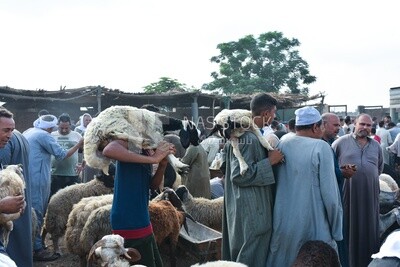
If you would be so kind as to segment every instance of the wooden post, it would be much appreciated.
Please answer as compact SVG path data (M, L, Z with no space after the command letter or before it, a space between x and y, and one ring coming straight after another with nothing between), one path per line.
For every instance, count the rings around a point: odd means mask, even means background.
M102 91L101 87L98 87L97 90L97 113L100 113L102 111L101 106L101 97Z

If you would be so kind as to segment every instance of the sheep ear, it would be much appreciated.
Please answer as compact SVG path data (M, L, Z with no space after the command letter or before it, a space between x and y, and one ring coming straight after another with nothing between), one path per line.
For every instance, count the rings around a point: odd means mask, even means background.
M215 123L211 131L206 137L207 138L213 135L214 133L219 132L220 134L222 127L221 125Z
M109 166L104 166L102 170L102 171L105 175L109 175Z
M105 240L100 240L96 242L92 247L88 255L87 260L87 266L92 266L92 263L95 258L96 255L95 252L96 249L105 245Z
M127 248L126 251L126 255L129 257L127 257L124 255L129 261L130 263L134 263L138 262L141 258L141 256L138 250L137 250L133 248Z
M190 135L188 130L182 129L181 129L179 133L180 141L182 145L185 149L189 147L190 143Z

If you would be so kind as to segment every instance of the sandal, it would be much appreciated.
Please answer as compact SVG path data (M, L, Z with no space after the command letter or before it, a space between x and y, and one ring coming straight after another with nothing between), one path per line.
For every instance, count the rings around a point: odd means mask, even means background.
M36 251L34 252L33 259L35 261L53 261L59 259L61 255L58 253L53 253L44 249L40 249L42 250Z

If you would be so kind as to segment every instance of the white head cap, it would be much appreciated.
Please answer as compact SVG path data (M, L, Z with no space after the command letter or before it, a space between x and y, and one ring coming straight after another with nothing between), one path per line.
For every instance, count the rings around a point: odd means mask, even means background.
M318 110L313 107L307 106L306 107L300 108L295 111L296 118L295 125L297 126L310 125L318 122L321 120L321 116Z

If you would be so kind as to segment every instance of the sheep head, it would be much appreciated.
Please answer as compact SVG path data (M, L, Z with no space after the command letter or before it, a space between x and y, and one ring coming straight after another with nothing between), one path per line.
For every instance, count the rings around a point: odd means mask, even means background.
M178 211L180 211L183 216L184 216L182 220L183 220L182 224L184 227L189 236L187 221L186 223L186 218L188 218L194 222L196 222L192 216L188 213L184 209L182 201L177 194L172 188L166 187L165 187L163 191L155 198L152 200L155 201L166 200L170 202Z
M6 196L24 195L25 183L23 174L22 165L20 164L16 164L18 165L7 165L4 169L0 171L0 197L2 198Z
M181 185L175 190L176 194L182 202L184 202L188 199L189 193L189 191L185 185Z
M136 262L141 259L140 253L135 249L131 248L125 249L124 246L124 238L119 235L107 235L93 245L88 255L87 262L88 266L92 266L93 260L100 259L104 263L111 263L117 261L122 256L126 260L130 262Z
M111 162L108 168L108 175L106 174L102 171L96 175L96 179L100 181L104 184L105 187L110 188L114 188L115 169L115 164Z
M214 124L213 128L210 133L209 136L217 132L218 132L220 136L229 139L236 134L236 138L239 132L244 132L245 130L249 130L253 128L254 124L252 120L252 116L251 111L243 109L235 109L231 110L227 109L224 109L215 116L214 120Z
M160 114L158 114L158 118L160 119L162 123L162 127L164 132L174 131L178 131L179 129L179 135L182 146L186 149L191 144L195 146L197 146L200 142L199 134L196 126L195 123L189 120L181 120L170 117Z

